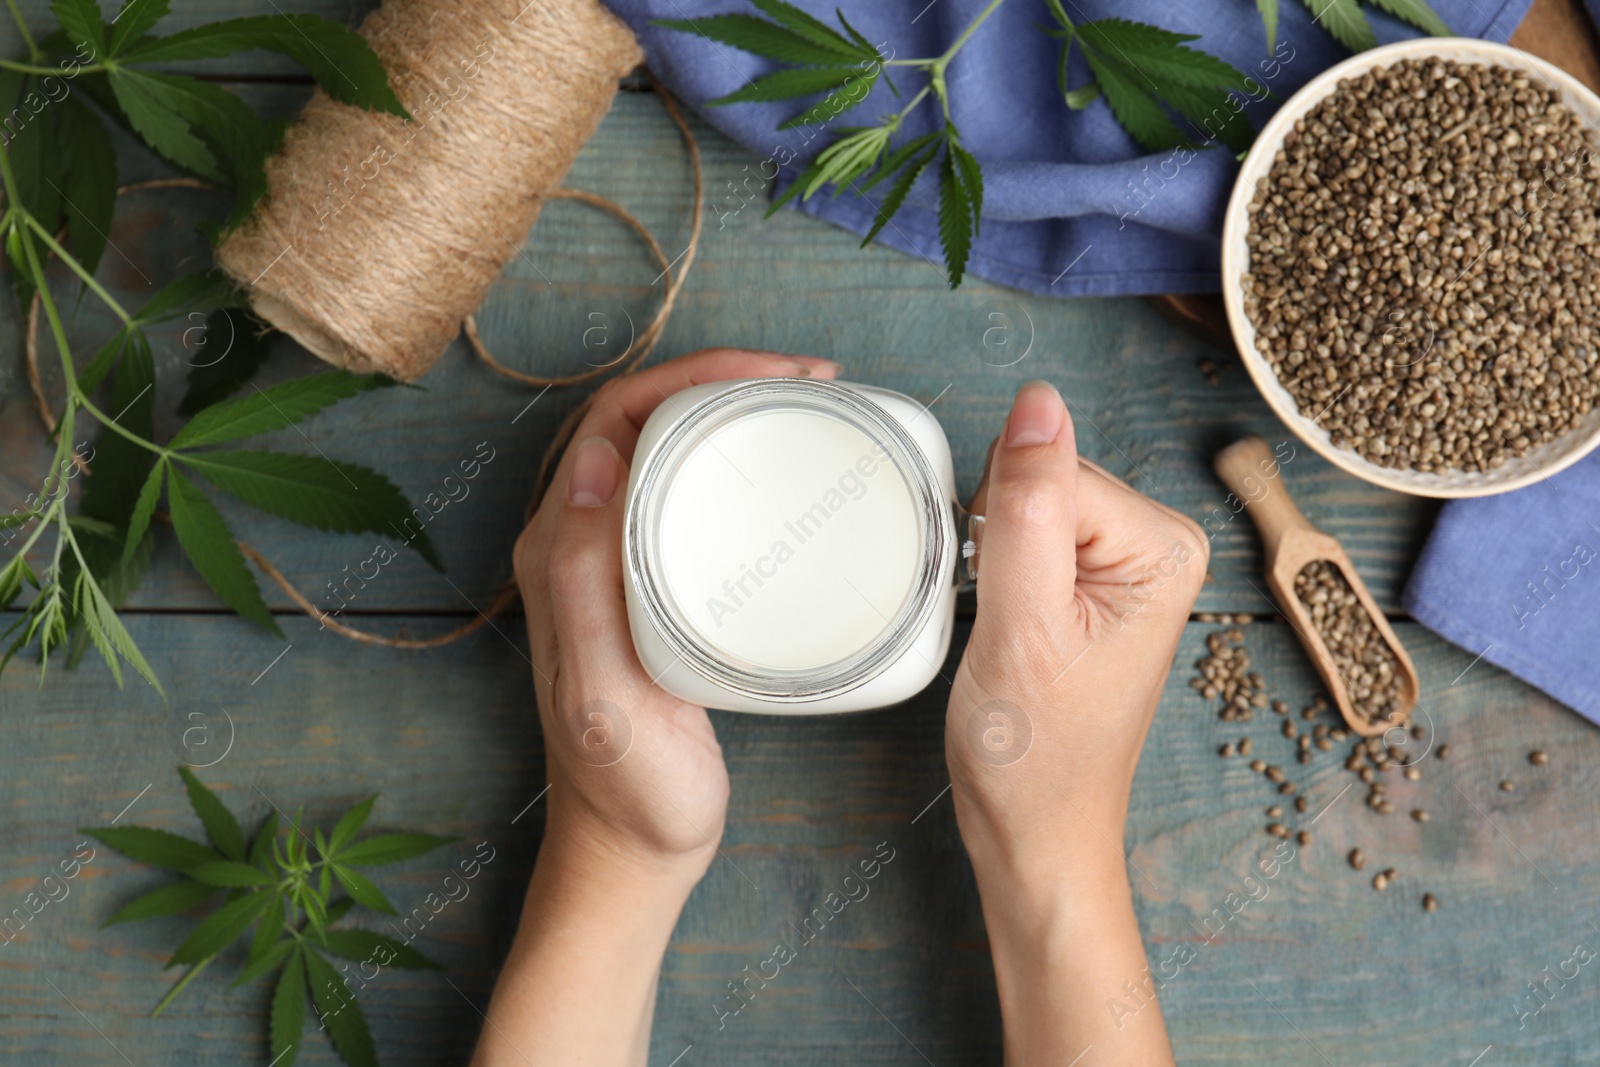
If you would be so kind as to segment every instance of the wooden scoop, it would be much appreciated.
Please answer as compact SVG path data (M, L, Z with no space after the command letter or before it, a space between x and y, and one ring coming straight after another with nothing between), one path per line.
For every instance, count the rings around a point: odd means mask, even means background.
M1244 437L1218 454L1213 463L1218 476L1246 506L1262 537L1267 583L1285 615L1290 621L1349 727L1361 736L1379 736L1409 719L1418 699L1419 685L1414 665L1337 540L1314 526L1293 503L1283 482L1277 458L1262 437ZM1372 720L1353 707L1346 684L1308 610L1295 591L1295 577L1309 562L1324 561L1336 565L1398 660L1399 708L1388 719Z

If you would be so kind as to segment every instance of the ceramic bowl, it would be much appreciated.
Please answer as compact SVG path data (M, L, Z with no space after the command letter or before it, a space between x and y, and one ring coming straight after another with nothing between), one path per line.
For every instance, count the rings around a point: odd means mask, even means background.
M1523 70L1559 91L1565 103L1591 127L1600 128L1600 98L1571 76L1548 63L1512 47L1467 38L1421 38L1367 50L1321 73L1289 99L1263 128L1243 164L1227 208L1222 245L1223 292L1227 315L1243 363L1270 407L1310 447L1333 464L1369 482L1405 493L1429 497L1454 498L1498 494L1531 484L1569 466L1600 445L1600 405L1579 426L1562 437L1528 450L1491 471L1430 473L1378 466L1354 451L1334 446L1327 431L1300 409L1257 346L1256 332L1245 311L1242 277L1249 269L1248 229L1250 200L1258 185L1263 184L1286 135L1300 119L1337 88L1339 81L1405 60L1437 58Z

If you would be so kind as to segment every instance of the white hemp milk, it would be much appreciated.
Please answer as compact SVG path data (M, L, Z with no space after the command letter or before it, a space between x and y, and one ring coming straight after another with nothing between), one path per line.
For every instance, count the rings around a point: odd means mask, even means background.
M723 709L788 714L856 710L898 702L921 690L936 674L948 649L960 542L955 538L954 489L948 445L934 417L909 397L872 387L787 378L695 386L664 401L643 429L630 478L625 556L630 624L642 664L659 685L687 700Z
M690 619L715 646L751 664L780 669L815 668L843 659L873 641L899 611L911 589L919 561L915 555L919 518L906 480L869 436L839 419L803 410L748 413L710 432L683 462L664 500L660 537L664 556L674 562L667 583Z

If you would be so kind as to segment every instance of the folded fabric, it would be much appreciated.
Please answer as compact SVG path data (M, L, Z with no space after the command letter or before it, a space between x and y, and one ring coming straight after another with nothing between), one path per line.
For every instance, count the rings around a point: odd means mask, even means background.
M952 118L985 173L984 222L967 268L978 276L1035 293L1060 296L1217 291L1221 219L1238 164L1228 149L1214 146L1183 161L1175 152L1144 153L1116 122L1102 99L1075 113L1064 105L1055 79L1060 43L1039 30L1051 20L1044 0L1008 0L975 32L948 70ZM810 101L703 106L776 68L772 62L698 35L651 26L651 19L694 19L733 12L755 13L746 0L605 0L637 34L658 77L720 130L763 158L749 173L713 177L708 209L719 216L738 207L773 176L779 190L843 127L870 123L901 106L921 75L892 69L903 95L897 99L881 81L863 103L821 129L777 130ZM1248 0L1172 3L1165 0L1063 0L1074 22L1120 17L1200 37L1192 45L1223 58L1273 93L1246 108L1256 127L1300 86L1349 54L1295 0L1282 0L1276 48L1269 47L1256 6ZM972 22L987 0L876 0L846 6L845 14L867 39L899 58L937 57ZM930 168L878 241L941 265L936 216L937 184ZM1429 0L1453 33L1504 42L1520 23L1532 0ZM815 196L799 209L864 235L871 227L884 186L868 195ZM1417 31L1364 4L1381 43L1415 36ZM936 106L930 99L908 117L901 141L934 128ZM835 26L837 0L793 0L796 6ZM1090 80L1080 54L1074 58L1069 83L1074 88Z
M1444 508L1412 574L1403 605L1419 622L1469 651L1514 674L1600 724L1600 453L1594 453L1569 469L1525 489L1493 497L1450 502Z

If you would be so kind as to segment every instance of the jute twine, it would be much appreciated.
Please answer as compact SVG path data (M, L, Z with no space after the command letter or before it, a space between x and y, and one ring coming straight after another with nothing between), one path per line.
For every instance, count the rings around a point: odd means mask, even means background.
M448 5L435 0L387 0L360 26L411 119L365 111L316 92L267 166L268 192L252 215L218 250L218 264L245 289L257 313L333 365L412 381L433 365L512 257L518 255L548 193L559 186L573 160L608 111L620 79L644 59L631 31L596 0L484 0Z
M571 189L549 189L542 198L572 200L598 207L615 215L643 239L662 273L664 292L653 318L615 362L570 375L549 378L527 374L502 365L482 341L471 313L464 314L457 328L463 328L474 352L495 372L527 386L560 387L589 381L614 370L630 374L646 359L659 339L697 255L703 219L703 177L698 144L671 95L651 76L652 85L685 142L694 186L690 233L685 251L678 257L676 271L650 230L622 206L597 194ZM415 650L437 648L466 637L509 608L519 598L515 581L505 582L476 617L447 633L424 639L392 637L351 628L316 606L258 550L243 540L235 540L240 550L277 584L296 606L334 633L365 644ZM541 458L524 521L530 520L548 486L556 463L591 404L587 398L566 416ZM36 291L30 308L25 337L27 375L38 414L48 432L55 433L58 422L45 395L39 370L37 340L42 298ZM210 188L192 177L132 183L118 188L118 196L140 191L176 188ZM88 464L74 453L74 461L84 473L91 473ZM153 518L170 525L168 516L158 510Z

